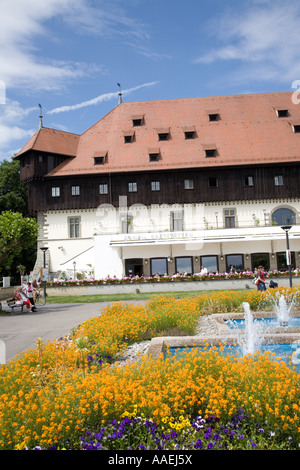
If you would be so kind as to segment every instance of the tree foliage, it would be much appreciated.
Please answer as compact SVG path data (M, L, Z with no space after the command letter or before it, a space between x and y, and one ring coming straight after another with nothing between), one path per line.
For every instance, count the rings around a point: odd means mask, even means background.
M26 186L20 182L20 165L19 161L15 160L9 161L5 160L0 164L0 212L9 210L15 212L19 212L24 215L28 216L28 190Z
M23 217L21 213L5 211L0 214L0 272L7 272L13 269L14 263L20 259L20 254L29 249L35 250L36 241L38 233L38 225L35 219L27 217Z

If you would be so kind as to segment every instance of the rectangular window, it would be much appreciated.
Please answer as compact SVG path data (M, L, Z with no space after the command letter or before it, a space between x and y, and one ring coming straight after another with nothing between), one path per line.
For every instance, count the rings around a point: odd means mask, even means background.
M80 236L80 218L78 217L70 217L69 220L69 234L70 238L79 238Z
M234 228L236 224L235 223L235 209L226 209L224 210L225 226L227 228Z
M180 211L176 212L171 212L170 216L171 226L171 231L182 231L183 229L183 213Z
M228 254L230 255L226 255L226 271L229 272L232 270L239 272L243 271L244 267L243 256L242 254Z
M104 183L105 184L100 184L99 187L99 194L108 194L108 184Z
M187 140L194 139L196 134L195 131L191 130L193 131L185 131L185 139Z
M94 165L104 165L105 161L105 157L104 156L100 156L98 157L94 157Z
M160 191L160 182L158 181L152 181L151 184L151 191Z
M218 260L217 256L212 255L210 256L201 256L201 266L205 266L203 267L206 268L208 273L212 272L213 273L219 272L218 271Z
M71 188L71 192L72 196L75 196L80 195L80 186L72 186Z
M211 122L215 122L219 120L220 119L220 115L217 113L212 113L208 115L209 117L209 121Z
M281 175L278 175L274 176L274 182L275 186L279 186L283 185L283 176Z
M159 153L150 153L149 156L149 161L152 162L157 162L159 159Z
M209 183L209 187L218 187L218 179L214 177L210 177L212 178L209 178L208 183Z
M52 187L52 197L60 197L60 187Z
M124 143L132 143L133 141L133 135L124 135Z
M206 149L205 152L205 157L208 158L212 158L217 156L217 150L214 148L210 149Z
M294 133L300 133L300 125L295 125L293 126L294 130Z
M175 260L175 269L176 273L182 274L184 273L188 274L192 274L193 272L193 264L192 257L176 257Z
M134 127L138 127L143 125L143 118L134 118L132 121Z
M132 116L132 123L133 127L138 127L143 125L144 123L144 115L136 115Z
M129 183L128 184L128 191L131 192L137 192L137 183L135 182L131 182Z
M254 185L253 176L246 176L244 181L244 185L247 186L252 186Z
M150 261L151 272L151 276L155 276L157 274L160 276L168 273L167 258L152 258Z
M193 189L194 189L194 183L192 179L188 179L184 180L184 189L188 190Z
M161 133L159 133L158 136L158 140L161 141L165 141L169 140L169 133L165 132Z
M277 115L279 118L284 117L288 117L289 115L289 113L287 109L277 109L277 111L276 109Z

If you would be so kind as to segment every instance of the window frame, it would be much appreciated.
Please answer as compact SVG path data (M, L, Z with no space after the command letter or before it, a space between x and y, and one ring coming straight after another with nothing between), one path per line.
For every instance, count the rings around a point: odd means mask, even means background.
M178 211L175 210L170 212L170 228L172 232L178 232L183 231L183 222L184 224L183 216L183 212L182 210L178 210Z
M156 273L160 275L158 276L163 276L164 274L168 274L168 261L167 257L157 257L153 258L150 258L150 274L152 278ZM163 260L165 264L166 270L165 272L158 272L157 270L153 270L153 261Z
M194 188L194 180L192 179L184 179L184 189L187 190L193 190Z
M151 191L156 192L156 191L160 191L160 181L151 181Z
M234 208L224 208L223 210L224 224L224 228L228 229L237 227L236 220L236 209ZM232 222L233 220L233 224L232 226ZM228 214L226 213L227 211L228 213Z
M71 188L71 195L74 196L80 196L80 186L78 185L72 185Z
M106 156L96 156L98 157L94 157L94 165L104 165L106 161Z
M79 216L69 216L68 219L68 238L71 239L77 238L81 238L81 217ZM74 234L72 237L72 230ZM74 221L72 224L72 220L74 219ZM77 223L76 221L77 219Z
M189 275L193 274L193 257L191 256L178 256L180 257L175 257L175 271L176 273L179 272L179 274L185 273L185 272ZM184 271L179 269L178 266L179 263L177 262L180 260L184 260L182 259L186 259L190 260L190 271Z
M209 177L208 180L208 186L211 188L218 188L219 186L219 179L216 177ZM216 182L215 183L215 184L212 183Z
M56 186L51 188L51 193L52 197L60 197L61 193L60 192L61 189L60 186Z
M100 183L99 186L99 194L104 195L108 194L108 183Z
M283 186L284 184L283 179L283 175L281 174L277 175L275 175L274 178L274 185L277 186Z
M209 272L213 272L214 273L219 272L219 264L218 255L204 255L200 256L200 266L203 266L207 268L209 275ZM216 267L216 271L210 270L207 267L205 263L205 259L208 258L213 258L215 259Z
M252 175L248 175L244 177L244 186L247 187L253 187L254 185L254 177ZM251 180L251 185L250 183Z
M230 253L225 255L226 263L226 272L229 272L231 264L234 268L235 269L242 271L244 270L244 254L240 253ZM241 259L241 264L240 262L241 268L236 268L236 265L232 262L230 262L228 261L230 257L240 257Z
M133 193L133 192L137 192L137 182L128 182L128 192Z

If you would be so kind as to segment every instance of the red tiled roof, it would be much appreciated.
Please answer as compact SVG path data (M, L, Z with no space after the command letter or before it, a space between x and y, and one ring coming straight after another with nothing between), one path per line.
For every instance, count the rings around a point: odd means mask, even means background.
M92 174L112 172L144 171L168 169L209 167L251 164L296 162L300 160L300 134L294 133L292 125L300 122L300 105L292 104L292 92L225 96L123 103L119 105L80 136L63 138L63 132L47 130L47 138L40 140L45 129L39 131L40 151L43 142L44 151L66 154L66 146L74 151L78 143L76 158L53 170L48 176L59 176L81 174ZM149 149L159 150L159 160L149 162ZM94 155L106 154L104 165L94 165ZM158 132L169 132L169 139L165 141L158 141ZM278 117L275 109L287 109L289 113L288 117ZM185 139L184 131L195 131L195 139ZM204 150L217 149L216 157L207 157ZM133 127L133 121L137 117L143 117L143 125ZM208 114L219 114L219 119L213 122L209 121ZM36 144L30 140L24 148L36 148ZM132 143L124 143L124 136L132 136Z
M41 128L36 132L22 149L16 154L15 158L17 158L29 150L33 150L69 156L76 156L77 147L80 136L79 135L66 132L49 128Z

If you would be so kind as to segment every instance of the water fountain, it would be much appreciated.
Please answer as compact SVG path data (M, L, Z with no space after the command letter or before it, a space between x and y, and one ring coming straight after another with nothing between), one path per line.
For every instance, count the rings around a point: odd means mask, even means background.
M256 312L253 316L248 301L242 304L244 312L237 312L218 314L214 314L214 319L217 332L215 335L205 337L205 343L209 343L211 347L218 348L222 342L221 354L230 354L235 351L240 357L254 354L259 352L263 354L268 351L275 360L279 359L284 362L289 366L293 366L300 374L300 316L295 317L291 311L297 299L278 294L277 297L271 296L268 300L272 301L273 307L273 314L267 311L263 312ZM179 354L184 351L195 347L201 349L208 347L204 343L204 338L199 336L183 337L166 337L154 338L149 348L149 354L158 357L161 352L165 351L168 345L168 354Z
M261 327L254 321L253 316L250 310L250 306L248 302L243 302L243 307L245 314L245 320L244 337L242 341L242 351L243 355L252 354L259 350L262 343L262 334Z
M291 310L294 302L290 302L290 304L288 304L284 296L285 295L281 295L278 300L276 299L274 303L274 310L277 318L281 327L287 327L289 323Z

